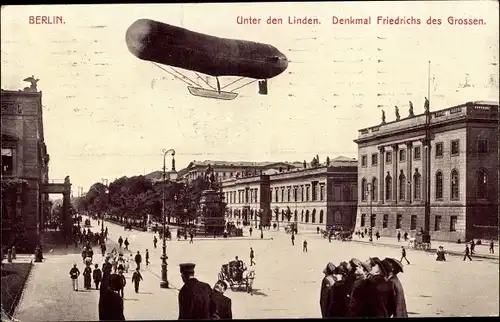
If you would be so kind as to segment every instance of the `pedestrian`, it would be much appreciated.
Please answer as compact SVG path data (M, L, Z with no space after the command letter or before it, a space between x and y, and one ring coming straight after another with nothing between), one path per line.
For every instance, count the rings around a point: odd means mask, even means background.
M463 261L465 261L467 257L468 258L469 258L470 261L472 261L472 259L470 255L469 246L466 244L464 255Z
M91 289L91 288L92 270L90 266L90 263L87 263L85 268L83 272L84 280L84 288L87 289Z
M405 243L408 239L408 234L405 230L404 237L404 238Z
M334 274L336 267L333 263L329 262L323 272L325 276L324 277L321 284L320 295L320 306L322 317L325 318L327 317L327 312L329 303L328 300L328 293L330 289L334 284L337 280Z
M106 227L105 230L105 238L107 241L108 237L108 227Z
M359 259L353 258L349 262L351 268L346 292L347 294L347 304L348 308L347 317L352 316L354 313L350 311L352 310L360 305L360 302L364 301L364 296L363 289L364 281L367 277L371 270L371 266L366 262L361 262Z
M407 264L411 264L410 263L407 258L406 255L406 250L403 245L402 247L401 245L401 257L400 261L401 263L403 259L405 259L407 263Z
M121 280L119 276L115 274L109 276L109 287L108 283L103 291L104 283L101 287L101 291L99 301L99 320L102 321L110 320L113 321L125 321L124 312L123 298L118 294L121 284Z
M320 229L318 225L316 230L317 232L318 235L320 233Z
M180 267L181 276L184 284L180 290L178 295L179 311L179 315L178 319L203 320L211 318L211 297L213 291L209 284L197 280L194 276L194 272L195 264L191 263L182 263Z
M142 261L142 257L139 251L137 251L137 254L135 256L135 261L137 265L137 269L141 270L140 269L140 265Z
M375 235L376 235L376 239L379 240L380 236L380 234L378 230Z
M124 297L124 289L126 285L126 279L124 275L123 274L123 270L119 270L117 275L120 277L120 282L121 282L120 286L119 293L120 294L123 299Z
M193 242L193 239L194 235L192 231L190 231L190 244L194 243Z
M436 253L437 255L436 261L446 261L445 254L445 252L443 246L439 246L439 248Z
M398 230L397 237L398 242L400 242L401 238L401 234Z
M103 257L105 256L106 250L106 246L104 242L102 242L100 248L101 246L101 252Z
M211 315L211 319L218 320L232 320L232 304L231 299L225 296L224 293L227 289L227 282L220 280L216 282L214 287L214 291L211 296L211 310L210 308Z
M156 236L156 234L153 239L153 243L155 250L157 248L157 244L158 240Z
M470 243L470 251L471 255L476 253L474 251L475 249L475 243L473 239L472 239Z
M145 257L146 261L146 266L148 266L150 262L149 263L149 258L150 258L148 249L146 249Z
M303 245L303 252L307 252L308 251L307 248L307 240L304 240Z
M350 303L349 314L350 317L376 318L389 318L391 312L393 312L395 298L392 285L386 279L389 275L390 268L386 262L382 262L378 257L372 257L367 262L371 268L370 273L366 279L362 281L357 290L356 294L357 298Z
M327 300L326 317L331 318L346 317L348 314L348 293L350 289L350 281L354 279L354 277L350 269L349 264L345 262L341 262L334 271L334 274L337 276L336 281L333 285L329 290L327 296Z
M263 230L261 230L260 239L263 239Z
M253 259L254 259L254 251L252 247L250 249L250 266L256 265L255 264L255 263Z
M122 236L120 236L118 240L119 245L120 249L122 248L123 240Z
M253 229L251 226L249 229L250 238L252 235Z
M139 291L140 280L141 282L143 279L142 275L140 273L139 269L136 269L132 276L132 281L134 284L135 292L138 293Z
M128 238L125 238L124 244L125 248L123 249L128 250L128 248L130 244L128 240Z
M97 290L99 289L99 285L102 279L102 272L99 268L99 265L97 264L95 264L95 267L93 273L93 278L96 289Z
M293 232L291 236L292 245L294 245L295 236Z
M332 235L333 233L331 230L328 234L329 243L331 243L332 239Z
M404 291L401 283L397 275L400 273L403 273L403 265L394 258L386 258L383 260L389 264L390 270L387 280L392 284L394 292L395 300L395 306L391 313L390 311L388 315L397 318L407 318L408 316L405 298Z
M72 281L72 286L74 291L78 291L78 278L80 274L80 272L77 267L77 266L76 262L71 269L69 273L70 277Z
M490 241L489 250L491 254L494 254L494 241L492 240Z

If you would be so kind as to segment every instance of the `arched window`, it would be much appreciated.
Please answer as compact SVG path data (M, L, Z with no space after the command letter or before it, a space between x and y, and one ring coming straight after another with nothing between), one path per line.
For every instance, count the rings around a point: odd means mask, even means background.
M361 182L361 200L364 201L366 200L367 193L367 181L364 177Z
M436 186L435 197L437 199L442 199L443 197L443 175L441 171L437 171L435 179L436 179L435 188Z
M454 200L458 200L459 198L459 174L457 170L455 169L454 168L451 172L451 199Z
M385 200L392 200L392 178L388 173L385 179Z
M361 220L360 225L362 227L364 227L366 223L366 214L362 214L361 216Z
M309 210L306 211L305 222L308 223L309 221Z
M414 199L416 200L420 200L421 198L421 176L419 172L417 171L416 171L413 178L414 182Z
M372 193L372 197L371 195L372 201L377 201L378 197L378 182L377 178L373 178L372 181L372 188L371 186Z
M320 212L319 223L322 224L324 220L324 213L322 209Z
M294 221L297 222L298 220L298 212L299 211L295 210L294 215Z
M304 222L304 210L302 210L301 215L301 222Z
M335 211L334 215L334 219L335 223L341 223L342 221L342 215L340 211L338 210L336 211Z
M312 218L311 222L314 223L316 223L316 209L313 209L312 214Z
M399 178L399 200L405 200L406 189L406 177L402 171L401 172Z
M487 173L485 169L480 169L477 173L477 198L484 199L488 198L487 197L487 188L488 182Z
M285 213L284 209L282 209L281 216L281 221L284 221L285 219Z

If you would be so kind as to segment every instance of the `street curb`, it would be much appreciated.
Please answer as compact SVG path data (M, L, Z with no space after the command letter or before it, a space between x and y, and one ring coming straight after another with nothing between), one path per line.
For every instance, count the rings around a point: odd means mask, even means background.
M351 242L359 243L362 244L366 244L374 246L384 246L394 248L399 248L405 245L384 244L375 243L367 241L355 240L351 240ZM495 260L500 260L498 259L500 258L489 255L481 254L474 254L473 257L476 258ZM447 251L445 252L449 255L458 256L463 256L464 254L463 252L451 251ZM422 251L433 253L434 253L438 250L436 249L431 249L429 250L419 250Z
M196 238L196 236L193 240L193 242L196 241L212 241L231 240L236 241L255 240L273 240L273 238L243 238L239 237L225 238L216 238L204 237ZM182 240L175 240L177 239L171 241L189 242L189 238L188 240L180 239Z

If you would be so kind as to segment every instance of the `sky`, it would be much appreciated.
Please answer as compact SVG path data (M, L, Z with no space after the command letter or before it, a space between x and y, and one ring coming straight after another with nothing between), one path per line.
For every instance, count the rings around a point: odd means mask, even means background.
M144 174L161 169L163 161L162 149L175 149L178 170L194 160L272 161L309 161L318 153L321 160L338 156L357 157L357 147L353 140L357 138L359 129L380 124L382 108L389 122L395 119L394 106L398 106L402 117L407 116L409 100L413 102L415 114L422 113L429 77L431 81L431 111L473 101L498 101L499 6L497 1L390 2L182 4L126 5L1 6L1 89L18 90L28 86L21 80L32 75L40 79L38 87L43 93L44 132L50 158L49 179L61 179L70 175L75 195L79 185L86 191L94 183L101 180ZM125 31L135 20L145 18L220 37L248 40L272 44L290 59L288 70L268 81L269 95L259 95L256 83L238 90L239 95L235 100L223 101L190 96L185 84L148 62L140 60L128 51L125 41ZM386 17L412 17L421 19L421 25L376 25L378 15ZM361 18L372 17L372 25L333 25L331 16ZM65 24L45 25L29 24L29 16L62 16ZM449 16L460 18L481 18L486 25L467 26L449 25L446 21ZM319 18L321 25L289 25L287 16ZM237 16L263 18L260 25L238 25ZM283 25L266 25L265 20L270 17L283 17ZM425 23L429 17L442 19L442 24L431 26ZM221 84L227 84L236 78L221 77ZM194 73L178 69L186 76L193 77Z

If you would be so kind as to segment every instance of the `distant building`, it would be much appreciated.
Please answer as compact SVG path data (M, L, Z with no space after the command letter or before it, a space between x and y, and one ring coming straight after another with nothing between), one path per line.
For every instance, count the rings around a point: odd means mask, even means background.
M2 158L1 162L2 172L2 245L11 245L16 235L13 231L16 222L22 222L26 231L29 245L18 245L22 247L26 246L27 250L33 250L36 245L40 243L40 238L50 210L50 205L48 197L48 193L68 191L67 201L69 202L69 185L65 191L63 179L60 185L49 185L48 171L49 157L44 139L43 115L42 106L42 93L36 90L36 80L32 79L32 86L21 91L1 90L1 142Z
M499 160L498 155L499 108L498 103L484 102L469 102L464 104L426 114L417 115L359 130L359 135L357 140L359 164L358 169L359 198L356 227L360 230L372 227L374 235L377 230L383 236L396 236L398 231L413 234L421 229L428 231L434 240L463 241L475 238L498 238L498 204L499 200L498 181Z
M231 161L211 161L208 160L204 161L192 161L186 168L179 171L179 178L183 178L189 181L193 180L199 177L203 177L209 165L210 165L214 172L217 181L235 177L239 177L260 175L264 174L268 171L283 171L295 168L294 164L283 162L253 162Z
M325 228L335 226L347 230L353 229L355 225L357 196L357 160L339 157L330 161L330 166L321 165L317 167L298 168L266 175L260 175L249 177L228 179L222 181L222 188L227 206L229 220L246 222L258 227L259 223L268 224L286 225L290 223L297 223L299 229L313 230L317 227Z

